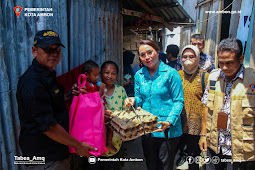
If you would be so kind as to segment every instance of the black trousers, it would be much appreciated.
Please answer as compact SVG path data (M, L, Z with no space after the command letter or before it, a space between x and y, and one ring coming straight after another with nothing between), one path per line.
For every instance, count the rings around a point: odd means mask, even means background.
M231 160L231 156L222 155L222 153L217 154L212 150L209 147L207 153L210 158L216 156L220 158L220 162L216 164L215 164L211 161L210 163L206 165L206 170L254 170L255 168L255 161L241 162L234 162L232 165L231 162L224 162L221 160Z
M200 151L201 153L199 146L199 142L200 136L194 135L192 135L184 133L181 137L180 141L178 145L178 149L180 150L180 156L191 156L195 159L196 156L200 156ZM197 164L194 160L194 163L190 164L189 165L189 170L198 170L199 168L199 164Z
M174 160L177 150L177 148L180 137L166 139L168 138L158 138L147 136L142 136L142 140L143 150L146 161L146 163L148 170L172 170L174 165Z

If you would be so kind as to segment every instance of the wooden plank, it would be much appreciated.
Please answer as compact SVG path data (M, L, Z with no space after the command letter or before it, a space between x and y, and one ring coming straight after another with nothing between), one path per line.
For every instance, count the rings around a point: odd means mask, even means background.
M204 34L205 40L206 38L206 34L207 28L206 30L208 21L208 16L209 14L208 13L204 13L203 17L203 21L204 21L202 24L202 30L201 31L203 36ZM204 7L204 11L208 11L210 7L208 4Z
M137 3L143 8L151 14L156 15L158 14L152 9L142 0L136 0Z
M157 13L150 7L142 0L136 0L136 2L140 5L142 5L140 6L151 14L153 15L157 15ZM167 22L165 21L161 22L163 23L163 25L171 31L173 31L173 26Z

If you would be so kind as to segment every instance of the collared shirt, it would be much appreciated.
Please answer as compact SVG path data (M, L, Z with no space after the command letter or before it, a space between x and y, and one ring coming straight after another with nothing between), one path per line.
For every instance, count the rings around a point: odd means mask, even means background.
M152 78L149 72L148 67L145 66L136 73L135 78L135 100L136 106L142 106L143 109L159 117L158 121L168 121L172 124L168 130L168 137L172 138L181 136L182 132L182 128L180 116L183 106L184 99L183 98L183 91L181 78L176 70L168 66L161 61L158 68ZM159 132L151 134L153 137L157 137L164 138L165 136L164 132Z
M210 73L214 68L215 70L214 62L213 58L209 55L202 52L201 51L200 57L200 61L199 63L202 69L203 70Z
M27 70L21 77L18 83L17 91L16 98L17 96L18 107L21 129L20 133L19 142L23 155L23 156L32 158L34 156L45 157L46 161L54 161L63 160L68 157L68 147L53 140L48 137L44 133L49 127L58 123L60 125L68 132L68 114L65 108L64 95L64 91L63 87L58 84L56 80L56 71L51 71L39 64L35 58L30 66Z
M221 150L223 155L232 156L231 145L231 115L230 117L231 112L230 108L231 98L231 89L234 82L236 80L239 78L243 79L244 77L244 66L242 65L235 77L235 78L230 81L227 80L225 75L224 74L220 69L218 72L218 77L223 77L225 82L226 82L226 86L224 99L224 103L222 109L221 107L221 111L227 113L228 115L227 128L224 132L224 130L220 130L219 132L218 145L218 151L219 153L221 148ZM209 87L207 86L202 99L201 101L202 101L206 106L208 101Z

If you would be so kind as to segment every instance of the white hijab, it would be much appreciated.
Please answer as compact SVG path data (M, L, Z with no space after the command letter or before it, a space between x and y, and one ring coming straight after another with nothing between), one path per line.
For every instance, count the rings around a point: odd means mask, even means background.
M193 65L196 65L193 70L188 70L186 69L184 64L183 63L182 61L183 70L188 74L193 74L197 70L199 66L200 56L200 52L198 48L196 46L192 45L189 45L185 46L182 50L181 55L181 57L186 49L190 49L195 53L196 57L195 61L194 61Z

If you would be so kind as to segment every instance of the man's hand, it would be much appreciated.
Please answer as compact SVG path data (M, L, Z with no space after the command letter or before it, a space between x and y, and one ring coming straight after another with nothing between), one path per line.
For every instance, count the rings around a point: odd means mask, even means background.
M204 136L200 136L199 145L201 151L205 151L206 153L207 149L207 144L206 137Z
M87 90L87 87L85 86L82 87L80 87L80 92L79 90L75 90L75 88L72 93L74 96L79 96L79 94L83 93L81 94L85 94L89 93L85 90ZM76 86L77 88L77 83Z
M68 133L63 127L58 124L56 124L51 126L43 133L47 136L53 140L59 143L64 144L64 145L73 147L76 151L78 155L83 156L89 157L89 151L92 150L97 151L97 149L87 144L88 143L81 142L76 139L68 134Z
M80 91L79 92L78 87L76 83L74 85L73 83L72 90L71 91L74 96L78 96L81 92L83 94L87 94L86 88L87 89L84 85L84 87L80 87Z
M90 150L97 151L97 148L95 148L91 146L84 142L80 142L80 144L74 147L77 153L77 155L79 155L81 157L85 157L89 158L90 156L89 152Z
M133 97L128 97L130 98L126 98L124 102L124 103L126 107L130 107L135 105L135 98Z

